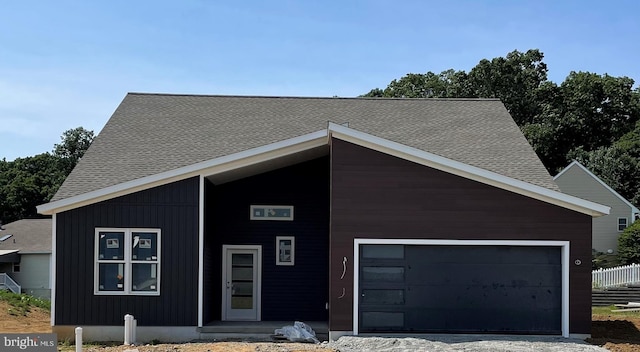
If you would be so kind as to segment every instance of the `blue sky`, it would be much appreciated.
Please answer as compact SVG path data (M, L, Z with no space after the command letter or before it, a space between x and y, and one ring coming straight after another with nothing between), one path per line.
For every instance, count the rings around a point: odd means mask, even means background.
M150 92L240 95L357 96L377 87L383 88L392 80L409 73L439 72L451 68L468 71L482 59L506 55L510 51L537 48L544 52L551 80L560 84L571 70L630 77L640 82L640 2L634 1L394 1L363 0L237 1L123 1L38 1L23 0L4 2L0 11L0 158L11 160L50 151L65 130L81 126L98 133L127 92Z

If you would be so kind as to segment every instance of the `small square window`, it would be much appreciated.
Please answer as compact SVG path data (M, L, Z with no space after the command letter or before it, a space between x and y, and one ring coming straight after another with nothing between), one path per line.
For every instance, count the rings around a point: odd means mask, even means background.
M628 222L627 218L618 218L618 231L624 231L628 226Z
M286 265L293 266L295 261L295 238L292 236L276 236L276 265Z
M13 272L15 273L19 273L21 268L20 265L20 263L13 263Z

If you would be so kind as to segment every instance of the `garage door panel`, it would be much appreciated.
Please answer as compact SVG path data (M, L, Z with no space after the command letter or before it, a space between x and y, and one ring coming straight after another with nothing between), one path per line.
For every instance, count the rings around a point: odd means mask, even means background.
M529 308L513 309L505 309L499 310L480 307L474 310L474 314L470 314L466 309L440 309L436 308L430 309L425 308L408 310L406 314L406 325L410 331L449 332L469 333L478 332L486 332L521 333L525 334L534 331L539 334L559 334L557 327L560 323L560 315L550 322L547 316L555 311L544 311L536 314ZM465 324L461 325L462 320Z
M462 290L434 287L429 286L420 288L412 287L408 288L404 294L406 297L406 305L408 309L420 308L421 307L438 308L444 306L465 309L476 309L480 306L490 308L501 308L505 306L516 307L519 305L524 305L528 308L544 309L551 308L561 310L561 301L556 298L561 293L554 292L547 288L527 288L514 290L503 288L488 290L478 287Z
M397 246L393 248L368 248L368 257L360 263L359 299L361 330L366 331L478 332L527 333L540 334L560 334L562 310L562 272L560 247L482 246L405 245L401 250ZM384 323L385 315L392 323ZM398 324L401 315L403 324ZM379 259L376 255L385 256Z
M554 286L561 280L562 274L560 265L501 264L483 264L479 265L468 263L450 263L435 265L429 263L419 264L412 260L406 272L406 278L410 283L438 286L446 285L471 287L476 286L491 288L506 287L514 288L531 287Z
M459 263L494 264L516 263L521 262L523 258L527 257L527 263L536 264L561 264L561 259L556 255L560 253L560 247L526 246L495 246L485 245L481 246L451 245L426 246L420 245L407 245L405 248L405 254L407 258L423 258L434 264L439 263Z

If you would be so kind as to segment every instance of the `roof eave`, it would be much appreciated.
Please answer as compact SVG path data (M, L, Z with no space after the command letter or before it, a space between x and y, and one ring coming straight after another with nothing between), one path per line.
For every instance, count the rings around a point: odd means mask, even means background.
M191 177L224 172L255 163L271 160L328 144L327 137L327 130L323 129L319 131L266 145L187 166L134 180L75 196L37 206L38 213L48 215L72 209L147 189L186 179Z
M357 144L427 166L446 172L490 185L572 210L595 217L606 215L610 212L610 207L585 200L546 188L512 178L424 151L354 130L344 126L330 123L329 129L333 137Z
M427 152L330 122L327 128L319 131L252 149L131 181L42 205L36 207L39 213L49 215L105 200L196 176L205 176L224 172L257 163L271 160L328 144L331 137L343 140L439 170L490 185L595 217L609 214L609 207L588 201L546 188L515 179Z

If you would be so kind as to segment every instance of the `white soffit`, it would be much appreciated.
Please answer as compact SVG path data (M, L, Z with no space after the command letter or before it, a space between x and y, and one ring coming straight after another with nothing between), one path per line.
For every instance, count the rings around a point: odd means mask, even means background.
M442 171L489 185L572 210L595 217L609 214L610 207L595 203L502 175L483 169L430 153L398 143L345 127L341 125L330 123L329 130L332 137L362 146Z

